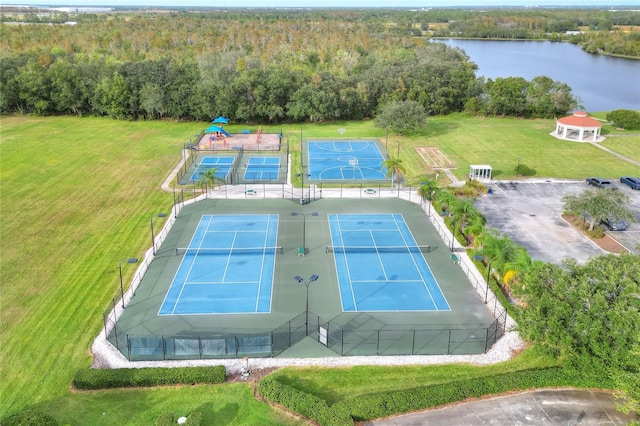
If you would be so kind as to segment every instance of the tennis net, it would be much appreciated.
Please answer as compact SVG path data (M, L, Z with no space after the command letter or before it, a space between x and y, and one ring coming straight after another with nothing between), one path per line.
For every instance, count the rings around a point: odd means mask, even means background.
M283 254L283 246L275 246L273 247L266 247L230 248L175 248L176 255L221 255L244 254Z
M263 165L262 164L258 165L254 165L250 164L246 166L246 169L252 171L276 171L280 169L280 165L271 165L267 164Z
M330 245L326 247L326 253L399 253L429 253L431 249L430 245L407 246L334 246Z

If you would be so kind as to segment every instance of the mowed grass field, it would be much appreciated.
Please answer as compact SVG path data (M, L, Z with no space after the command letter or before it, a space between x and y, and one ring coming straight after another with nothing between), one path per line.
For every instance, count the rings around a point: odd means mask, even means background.
M556 140L548 134L555 129L555 120L528 120L513 118L471 118L456 114L448 116L430 118L423 131L410 135L399 136L390 132L387 139L386 131L374 127L373 121L353 122L338 122L289 126L262 126L262 132L282 132L287 135L293 151L293 171L299 171L300 135L304 140L315 137L340 139L359 138L377 138L385 144L391 156L399 155L407 169L406 179L409 184L416 185L425 178L433 178L436 173L425 164L415 147L436 146L457 166L452 171L459 180L467 179L470 164L487 164L492 166L494 179L515 179L518 162L532 171L528 178L548 178L583 179L589 176L598 176L616 179L623 175L639 175L638 166L620 159L588 143L580 143ZM640 133L620 131L608 125L603 125L603 133L609 137L603 145L640 163ZM231 133L240 131L244 126L227 126ZM346 130L342 137L338 132L338 128Z
M170 212L174 194L162 191L160 185L181 158L182 145L206 127L208 123L125 122L102 118L41 117L2 117L0 141L0 343L1 377L0 417L28 407L43 408L64 424L146 424L168 410L183 415L200 407L197 397L204 396L214 404L201 409L223 417L227 424L280 424L297 422L253 398L249 385L242 384L180 388L167 388L76 393L69 388L74 372L91 364L90 344L102 327L102 313L119 288L118 262L129 257L141 257L150 246L150 217L159 212ZM388 147L394 155L398 146L411 183L433 175L417 154L414 146L437 146L458 165L457 177L465 178L469 164L491 164L501 174L495 177L513 177L518 155L523 164L538 171L537 176L583 178L587 175L615 176L638 173L637 167L586 144L563 143L546 135L554 128L552 121L531 121L507 119L472 119L457 116L432 118L422 134L399 137L389 134ZM384 141L387 133L368 122L262 127L262 132L283 132L291 145L295 171L299 169L299 137L336 137L338 128L348 129L343 137L377 137ZM628 154L640 159L640 136L620 138ZM135 265L123 264L125 286L135 271ZM247 126L227 126L231 134ZM154 224L159 230L163 219L155 219ZM363 386L375 390L374 384Z

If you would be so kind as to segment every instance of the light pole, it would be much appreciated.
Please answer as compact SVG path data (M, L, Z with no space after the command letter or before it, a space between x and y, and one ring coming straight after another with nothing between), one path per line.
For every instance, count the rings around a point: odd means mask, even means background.
M317 274L312 274L307 282L301 276L297 275L294 278L294 280L305 285L306 289L306 298L305 319L305 323L306 335L308 335L308 324L309 302L309 285L315 281L319 278Z
M455 251L454 250L455 233L456 227L456 219L455 215L452 219L452 231L451 248L451 252Z
M306 217L309 216L318 216L318 212L305 213L295 212L291 212L291 216L302 216L303 218L302 240L302 248L305 255L306 253Z
M516 172L516 177L519 177L519 173L520 163L521 158L519 157L518 156L518 160Z
M118 265L119 271L120 284L122 300L122 306L123 310L125 308L124 297L123 284L122 269L122 265L123 263L127 263L134 264L138 262L138 258L130 258L122 260L121 260Z
M302 129L301 127L300 141L301 145L300 149L301 155L301 174L300 172L301 180L301 197L300 204L303 205L304 203L304 161L303 144L302 133Z
M153 221L154 217L162 218L166 216L166 214L164 213L159 213L151 216L150 221L151 231L152 247L152 251L154 256L156 255L155 240Z

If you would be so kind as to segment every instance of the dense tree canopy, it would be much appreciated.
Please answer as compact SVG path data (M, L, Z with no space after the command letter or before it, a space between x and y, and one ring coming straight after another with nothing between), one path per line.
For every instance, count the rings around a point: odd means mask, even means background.
M339 14L334 11L284 12L262 12L234 11L229 13L139 14L111 14L108 19L81 15L77 25L0 25L0 113L64 114L109 116L118 119L151 119L206 120L222 114L237 122L269 123L372 118L393 102L412 102L431 116L461 111L466 107L476 113L549 117L568 112L573 105L570 88L549 79L532 82L509 80L486 83L475 76L475 66L463 51L413 36L413 32L387 25L392 18L411 26L415 16L404 13L364 11ZM469 108L470 100L475 100L477 109Z
M411 100L405 101L392 101L385 105L376 116L375 123L376 127L394 131L400 135L404 131L410 132L421 129L426 122L426 115L424 109L418 102Z
M618 110L614 110L607 114L607 120L611 122L615 125L620 128L629 129L636 129L640 128L640 115L637 111L620 109Z
M570 260L560 266L537 261L533 263L519 284L512 288L521 301L518 316L519 328L525 338L539 343L547 350L581 369L590 369L592 374L608 374L620 384L637 403L640 396L640 360L638 356L640 344L640 258L636 255L627 254L618 256L612 255L597 257L582 266Z
M593 230L594 226L606 220L611 220L635 221L635 213L631 208L629 204L629 197L621 191L608 188L603 189L587 190L577 195L568 195L563 198L565 210L576 214L583 217L590 223L589 230Z

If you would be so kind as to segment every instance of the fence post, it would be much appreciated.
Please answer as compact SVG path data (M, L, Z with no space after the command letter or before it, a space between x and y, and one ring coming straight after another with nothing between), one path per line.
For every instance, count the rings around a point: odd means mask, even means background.
M412 349L411 354L414 355L415 353L415 343L416 335L416 331L414 328L413 332L412 345Z
M126 337L127 355L128 360L131 361L131 345L130 340L128 334L124 337Z
M380 337L380 330L377 330L377 340L376 351L376 355L379 355L379 351Z
M104 327L105 339L107 339L107 318L108 314L103 312L103 321Z
M166 351L167 353L166 346L166 342L164 336L165 335L161 335L162 348L163 354L163 360L166 360Z
M114 318L114 334L116 343L116 348L120 349L119 348L119 346L117 332L117 318L118 317ZM115 317L115 305L112 303L114 313L114 317ZM105 338L109 337L105 335Z
M485 338L484 353L488 352L487 351L487 347L489 335L489 327L486 328ZM498 326L497 322L496 324L496 328Z
M270 332L271 340L271 356L273 359L274 355L274 332L272 331Z

